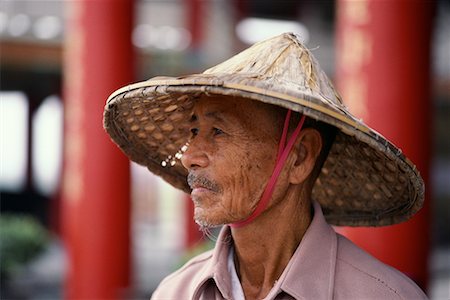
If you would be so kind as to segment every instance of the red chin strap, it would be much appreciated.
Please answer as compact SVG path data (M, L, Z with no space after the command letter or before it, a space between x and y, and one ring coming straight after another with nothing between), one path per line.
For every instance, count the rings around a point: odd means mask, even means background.
M302 114L300 121L286 145L287 136L291 114L291 110L288 110L285 120L281 139L279 145L278 153L276 162L274 170L267 184L260 200L256 208L250 216L246 219L235 223L229 224L232 228L239 228L245 226L250 223L262 213L265 209L270 200L272 195L278 178L286 160L295 142L297 137L300 132L303 125L305 118Z

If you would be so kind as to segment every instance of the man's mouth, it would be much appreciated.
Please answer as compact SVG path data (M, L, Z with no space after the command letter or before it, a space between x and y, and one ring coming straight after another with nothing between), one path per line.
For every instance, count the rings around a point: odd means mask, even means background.
M187 180L188 184L192 190L191 195L198 194L206 192L210 192L217 193L221 191L221 189L219 185L212 180L211 180L204 176L193 174L195 173L189 173Z

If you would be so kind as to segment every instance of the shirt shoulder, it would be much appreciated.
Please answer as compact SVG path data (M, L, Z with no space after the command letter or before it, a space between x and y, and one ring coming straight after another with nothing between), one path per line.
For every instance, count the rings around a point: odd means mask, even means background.
M335 295L337 299L403 299L428 299L423 291L408 277L399 271L383 263L363 250L341 235L337 234L338 238L338 248L336 264L335 283Z
M161 299L191 299L197 288L202 282L208 278L208 264L212 258L212 250L210 250L192 258L179 269L173 273L164 278L153 293L151 297L152 300Z

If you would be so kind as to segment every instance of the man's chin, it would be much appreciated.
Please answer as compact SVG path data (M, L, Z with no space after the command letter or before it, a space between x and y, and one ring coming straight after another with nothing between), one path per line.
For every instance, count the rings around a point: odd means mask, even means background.
M208 230L219 227L225 224L226 223L215 220L211 220L210 218L206 218L203 214L202 216L202 211L199 212L198 210L203 210L199 208L196 208L194 214L194 220L198 225L201 231L207 233Z
M224 225L223 223L218 223L209 221L202 218L194 218L195 222L201 227L199 228L215 228Z

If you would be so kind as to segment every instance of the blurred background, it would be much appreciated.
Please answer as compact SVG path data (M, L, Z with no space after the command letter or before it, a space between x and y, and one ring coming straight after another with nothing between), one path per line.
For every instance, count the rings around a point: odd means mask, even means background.
M396 237L385 233L361 236L349 229L339 229L370 251L364 240L378 240L373 254L403 271L420 285L432 299L450 299L450 5L448 1L391 1L393 6L379 7L386 1L238 0L229 1L171 0L51 1L29 0L1 0L0 5L0 130L1 164L0 177L1 211L0 221L1 299L107 299L147 299L161 279L184 263L188 257L213 246L213 241L203 237L192 220L192 208L188 197L149 173L145 168L129 162L116 148L102 129L102 113L107 97L116 89L124 85L159 75L174 76L199 72L224 60L253 43L282 32L295 32L301 36L328 75L337 83L349 107L369 124L399 145L417 165L427 184L426 207L411 225L402 225L401 235L408 238L388 248ZM390 90L408 96L394 98L388 109L372 105L385 95L381 90ZM351 101L355 97L365 97L368 104L363 108ZM379 117L386 113L400 123ZM409 258L407 262L395 262L398 256ZM381 85L385 73L390 87ZM357 86L350 84L356 75L359 79ZM408 82L411 73L417 78ZM418 262L419 270L410 267ZM379 74L375 66L383 66ZM404 134L410 138L403 144Z

